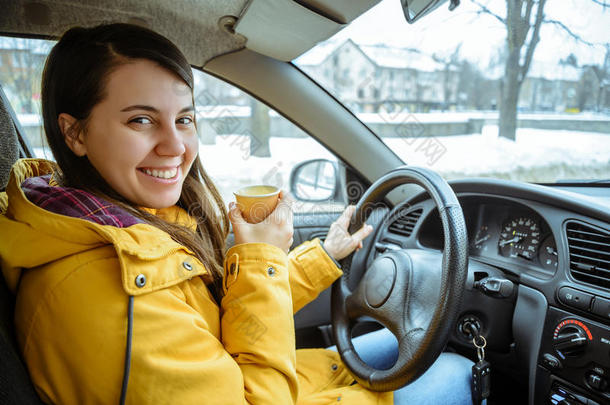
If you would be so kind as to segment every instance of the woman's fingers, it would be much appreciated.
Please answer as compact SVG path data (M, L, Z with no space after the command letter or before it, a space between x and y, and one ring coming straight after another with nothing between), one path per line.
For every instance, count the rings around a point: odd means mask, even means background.
M367 224L365 224L357 231L350 235L349 230L349 226L353 215L356 209L356 205L349 205L344 211L337 220L332 223L327 235L324 246L331 256L337 260L339 260L345 257L355 250L363 247L362 240L372 233L373 227Z
M280 204L282 204L285 206L287 206L292 209L292 205L293 205L295 201L291 194L282 190L280 193L278 206Z
M339 224L343 229L347 230L352 217L355 211L356 207L355 205L349 205L335 222Z
M272 214L277 223L285 222L292 223L292 207L295 201L293 197L288 193L282 190L280 193L279 201L275 209Z
M365 224L356 232L351 235L345 231L345 237L338 243L343 246L339 249L347 254L351 253L353 250L363 248L362 240L368 236L372 231L372 226Z
M246 222L241 212L234 202L230 202L228 215L231 222L235 224L239 224L244 223Z
M356 209L356 205L349 205L335 222L344 230L347 232L349 228L350 221ZM367 236L372 232L372 226L364 224L359 230L352 235L352 239L359 241L359 242Z
M371 225L365 224L359 229L359 230L352 235L352 239L356 240L358 243L358 247L361 248L362 246L362 240L368 236L372 232L373 228Z

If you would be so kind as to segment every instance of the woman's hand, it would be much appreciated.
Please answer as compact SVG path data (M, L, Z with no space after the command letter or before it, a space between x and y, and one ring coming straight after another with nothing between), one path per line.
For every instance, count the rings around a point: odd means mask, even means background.
M282 190L279 195L279 201L276 207L272 213L260 223L252 224L247 222L243 217L239 209L233 201L229 205L229 219L232 224L236 244L261 242L270 244L278 247L287 253L293 242L293 218L292 205L294 201L292 197Z
M350 220L356 209L356 205L349 205L337 220L332 223L323 245L327 252L336 260L340 260L347 256L355 250L362 248L362 240L368 236L374 228L370 225L364 224L358 231L351 235L348 231Z

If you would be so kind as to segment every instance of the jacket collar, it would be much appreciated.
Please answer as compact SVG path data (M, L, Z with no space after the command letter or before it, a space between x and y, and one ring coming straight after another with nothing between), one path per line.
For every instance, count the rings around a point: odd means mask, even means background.
M196 276L203 276L207 283L211 280L211 275L201 262L195 258L190 250L171 239L170 235L135 218L124 217L124 226L120 227L108 223L109 219L98 218L98 221L45 209L29 200L21 185L31 183L33 178L51 175L56 168L55 163L40 159L21 159L13 166L6 191L6 207L2 207L0 219L0 256L2 260L2 269L8 284L14 291L18 282L22 268L33 268L91 249L107 245L114 245L120 263L124 289L132 296L166 287ZM166 220L192 227L197 223L182 209L175 206L160 210L146 210ZM134 281L142 273L148 278L144 286L140 286ZM114 214L121 215L127 213L115 211L118 207L108 207ZM46 187L55 187L52 182L46 181ZM172 272L171 267L178 269Z
M97 224L114 226L120 228L127 227L143 221L119 207L86 191L69 187L59 187L53 178L52 174L26 178L21 184L21 189L28 200L37 206L51 212L75 218L80 218Z

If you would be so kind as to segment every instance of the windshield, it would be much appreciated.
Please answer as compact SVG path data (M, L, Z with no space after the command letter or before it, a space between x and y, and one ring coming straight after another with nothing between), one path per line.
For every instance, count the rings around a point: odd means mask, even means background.
M412 25L406 24L399 0L384 0L333 37L296 59L294 63L342 102L408 164L432 168L448 179L468 177L493 177L531 182L610 180L610 6L595 0L540 1L524 0L522 10L513 10L515 1L466 0L452 13L444 6Z

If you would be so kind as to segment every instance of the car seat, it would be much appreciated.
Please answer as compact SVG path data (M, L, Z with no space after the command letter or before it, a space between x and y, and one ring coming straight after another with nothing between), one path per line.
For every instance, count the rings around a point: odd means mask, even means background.
M0 404L43 404L36 393L25 366L20 356L15 336L13 319L14 315L14 296L9 290L2 275L0 275ZM10 169L18 157L25 157L32 156L25 141L20 141L17 133L23 133L14 113L0 84L0 192L4 191L9 177Z
M0 191L4 191L7 183L11 167L18 158L19 152L19 142L12 116L12 110L5 95L1 85L0 86Z

